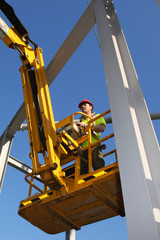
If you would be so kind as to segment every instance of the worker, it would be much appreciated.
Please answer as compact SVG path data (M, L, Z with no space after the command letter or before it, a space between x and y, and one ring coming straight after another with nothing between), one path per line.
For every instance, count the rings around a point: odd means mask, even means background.
M102 149L102 145L99 144L99 145L92 148L92 166L94 170L96 170L105 166L105 163L103 158ZM95 141L100 140L101 136L100 132L104 132L106 125L106 123L103 117L101 117L95 121L92 127L92 143L97 142ZM93 118L97 116L93 111L93 105L91 101L85 99L81 101L78 106L82 112L88 115ZM81 175L84 174L88 173L88 150L84 151L83 150L83 154L81 157L81 164L80 171ZM82 116L77 124L79 128L85 128L90 119L91 118L87 117ZM82 148L88 146L88 141L86 141L82 143Z

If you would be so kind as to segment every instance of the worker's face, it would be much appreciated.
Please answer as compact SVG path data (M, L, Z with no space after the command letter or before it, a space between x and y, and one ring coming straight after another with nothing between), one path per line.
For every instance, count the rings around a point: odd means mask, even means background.
M82 107L80 108L82 112L88 114L88 115L91 114L92 110L92 106L88 103L84 103L80 106Z

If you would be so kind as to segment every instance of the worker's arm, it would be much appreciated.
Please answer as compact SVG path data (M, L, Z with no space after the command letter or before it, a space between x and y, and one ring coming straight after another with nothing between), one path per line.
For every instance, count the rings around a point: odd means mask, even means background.
M100 124L98 125L93 125L92 130L94 130L96 132L104 132L105 128L105 125L104 124ZM83 122L79 122L77 123L78 127L80 127L84 128L88 125Z
M103 124L99 124L101 125L94 125L92 130L94 130L96 132L104 132L105 128L105 125Z

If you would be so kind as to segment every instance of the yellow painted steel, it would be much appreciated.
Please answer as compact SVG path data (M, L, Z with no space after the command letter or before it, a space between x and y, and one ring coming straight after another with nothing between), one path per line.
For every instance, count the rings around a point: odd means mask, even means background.
M61 157L61 165L68 164L75 160L75 163L66 168L63 168L64 174L69 169L74 168L74 172L65 178L68 189L67 193L63 187L53 191L45 191L35 196L28 198L20 203L19 211L19 215L26 219L34 225L49 234L54 234L72 229L78 230L82 226L105 219L119 215L123 216L125 215L119 174L118 163L115 157L115 163L109 165L95 171L91 169L86 175L80 175L80 156L71 156L68 152L65 158ZM68 141L72 140L65 131L65 127L71 119L74 121L73 115L58 123L58 131L60 127L64 130L59 133L61 141L64 145L68 146ZM82 136L83 141L81 141L81 136L75 141L75 147L77 147L78 139L81 143L84 141L89 140L91 132L91 126L93 119L92 119L86 128L87 134L86 132L85 138ZM115 135L111 134L96 142L98 143L108 140ZM89 146L82 149L84 150L95 147L96 143L91 144L91 141ZM115 154L116 150L115 149L105 154L107 156ZM91 166L92 159L89 159L90 165ZM66 137L65 141L62 140ZM70 126L73 126L72 122Z
M36 175L38 172L39 163L38 156L38 152L41 152L43 149L40 139L38 129L37 121L37 117L34 104L33 97L30 84L29 81L29 77L27 71L26 72L24 66L21 66L20 70L21 74L23 90L25 106L27 121L29 135L30 145L31 151L30 156L32 160L33 170L33 171Z
M45 232L50 234L54 234L62 232L67 231L73 228L77 230L82 226L105 219L119 215L124 216L124 212L123 201L119 176L118 163L113 164L105 167L101 170L99 170L94 174L88 174L87 178L84 174L82 179L78 181L78 185L74 185L74 179L69 180L69 187L67 195L62 191L50 191L39 194L31 197L25 200L20 203L19 211L19 215L26 219L33 224Z
M8 47L13 48L16 46L16 50L18 48L21 53L21 60L23 65L20 69L22 80L23 89L25 104L26 113L28 128L30 143L31 151L30 156L32 160L34 174L40 174L45 184L51 187L55 186L60 188L61 186L65 186L66 191L67 189L66 183L63 177L62 169L60 165L60 154L58 150L57 143L57 137L55 124L52 109L50 97L43 60L42 51L38 46L35 50L31 47L25 39L21 37L13 26L10 30L10 27L6 36L2 40ZM31 82L28 71L30 67L34 70L37 92L40 109L42 120L42 125L43 127L46 146L45 150L41 140L39 131L38 126L38 118L36 110L36 106L34 101L33 92L31 85ZM39 157L40 153L43 157L44 163L40 163Z

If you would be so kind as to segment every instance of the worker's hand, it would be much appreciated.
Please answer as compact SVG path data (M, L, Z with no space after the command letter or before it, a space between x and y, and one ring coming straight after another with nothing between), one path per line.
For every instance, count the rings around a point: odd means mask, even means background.
M86 124L82 122L78 122L77 125L77 126L81 128L82 127L83 129L86 125Z

